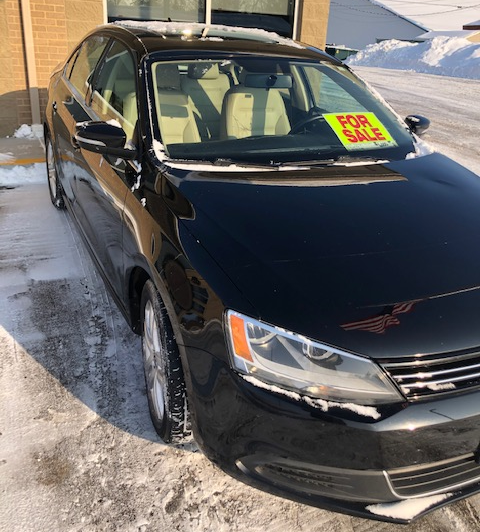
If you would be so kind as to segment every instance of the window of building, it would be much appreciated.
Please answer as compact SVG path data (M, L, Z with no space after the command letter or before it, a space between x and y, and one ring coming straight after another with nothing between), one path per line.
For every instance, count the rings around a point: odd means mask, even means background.
M201 22L205 22L205 0L111 0L107 0L108 21L123 20L151 20Z
M295 0L119 0L107 0L108 20L112 21L125 19L134 20L152 20L198 22L204 22L210 19L212 23L253 28L260 28L276 32L283 36L292 37L293 28Z
M212 0L212 23L223 24L245 27L260 28L278 33L283 36L292 37L294 12L294 0L243 0L239 2L238 0Z

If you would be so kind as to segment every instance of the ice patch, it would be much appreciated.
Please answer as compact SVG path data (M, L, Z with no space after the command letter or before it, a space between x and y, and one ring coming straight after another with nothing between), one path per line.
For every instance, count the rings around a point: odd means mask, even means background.
M263 389L286 396L300 402L302 401L315 408L320 408L323 412L327 412L331 408L339 408L349 410L357 414L365 417L369 417L376 420L380 418L380 414L376 408L374 407L359 405L352 403L343 403L330 401L308 397L292 391L286 390L280 387L266 383L252 376L239 375L245 380L251 384Z
M413 499L404 500L399 502L376 504L367 506L366 509L373 514L398 519L403 519L407 520L412 519L427 509L447 499L453 495L452 493L448 493L438 495Z

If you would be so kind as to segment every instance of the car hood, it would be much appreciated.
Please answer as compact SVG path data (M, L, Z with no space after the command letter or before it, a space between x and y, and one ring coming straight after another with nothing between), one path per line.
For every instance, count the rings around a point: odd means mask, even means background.
M180 193L192 206L192 215L180 219L226 273L257 312L257 318L332 345L376 358L451 351L480 345L480 178L439 153L427 156L383 165L328 167L280 172L211 173L207 171L190 173L176 182Z

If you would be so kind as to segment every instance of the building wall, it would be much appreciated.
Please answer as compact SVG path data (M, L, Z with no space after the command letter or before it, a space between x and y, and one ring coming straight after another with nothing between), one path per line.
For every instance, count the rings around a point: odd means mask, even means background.
M300 2L299 9L299 40L317 47L323 49L325 48L330 5L330 0L296 0Z
M391 39L410 40L427 31L424 27L408 20L369 0L335 0L331 5L328 23L327 44L345 45L350 48L363 49L366 45L374 43L380 40Z
M19 121L19 117L24 115L25 111L29 114L29 99L26 90L26 74L21 55L22 45L22 35L19 9L15 9L15 2L11 0L0 1L0 134L10 134Z
M103 0L30 0L31 27L33 40L33 55L35 59L36 83L28 79L21 4L21 0L0 0L0 136L10 135L22 123L32 124L32 115L29 86L38 90L42 112L46 102L46 91L51 71L69 52L85 33L104 21Z

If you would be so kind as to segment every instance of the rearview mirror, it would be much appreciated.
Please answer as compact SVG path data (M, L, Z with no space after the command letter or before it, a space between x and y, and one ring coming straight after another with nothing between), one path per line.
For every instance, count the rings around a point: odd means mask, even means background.
M137 150L133 149L125 148L126 140L126 133L120 126L105 122L97 121L88 121L86 122L80 122L76 124L76 131L75 140L81 148L89 151L121 158L127 160L134 160L137 156Z
M424 116L418 115L408 115L405 119L405 121L411 132L412 132L419 136L423 134L429 128L430 124L430 120Z

